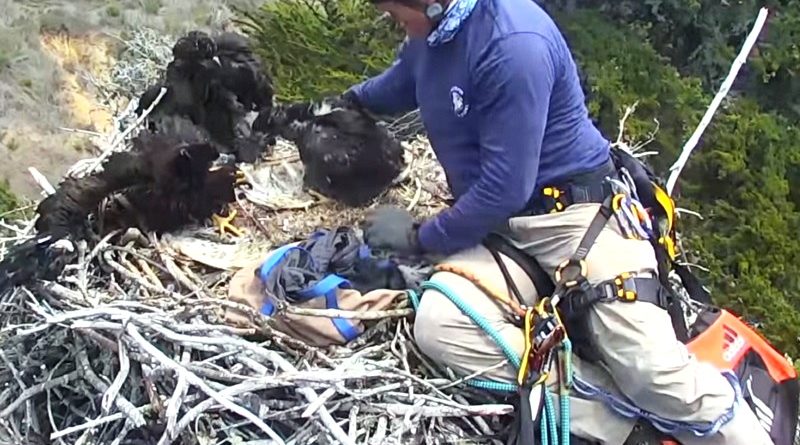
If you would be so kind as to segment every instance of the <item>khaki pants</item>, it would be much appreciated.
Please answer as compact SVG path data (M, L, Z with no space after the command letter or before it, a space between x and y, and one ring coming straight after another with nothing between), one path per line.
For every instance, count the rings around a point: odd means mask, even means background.
M676 338L667 311L649 303L630 303L614 302L597 304L590 309L590 329L596 336L601 362L597 364L584 362L573 355L574 371L580 378L615 394L625 396L641 408L666 418L681 421L714 421L731 405L734 393L730 385L716 369L693 358ZM442 294L434 290L427 290L422 293L414 328L415 340L426 355L457 373L466 375L484 370L505 360L505 355L495 342ZM506 235L518 247L537 259L546 272L552 276L556 266L573 254L598 208L598 204L578 204L559 214L514 218L509 221ZM623 272L655 273L656 261L650 242L628 239L622 236L616 221L612 218L592 246L586 259L588 280L595 283L609 279ZM583 399L573 391L570 396L572 435L607 444L622 444L635 423L613 412L601 402ZM505 319L506 311L467 280L450 272L437 272L430 279L444 284L486 319L518 354L522 354L524 343L521 330ZM687 433L676 437L684 444L728 444L757 445L773 444L748 406L742 403L734 418L711 437L699 438ZM492 284L497 289L507 289L503 276L490 253L482 245L459 253L446 260L467 268ZM537 301L536 289L521 269L512 261L504 257L504 262L528 305ZM482 378L513 383L516 375L513 365L509 363L486 372ZM556 381L553 377L548 383L558 405Z

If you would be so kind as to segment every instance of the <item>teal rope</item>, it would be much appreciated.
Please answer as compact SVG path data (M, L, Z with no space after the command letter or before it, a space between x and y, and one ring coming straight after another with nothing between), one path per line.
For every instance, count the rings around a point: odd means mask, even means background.
M564 372L566 381L560 385L561 424L562 430L562 445L569 445L570 417L570 409L568 389L572 386L573 373L572 364L572 347L570 339L565 337L562 342L562 347L565 356L564 361Z
M501 382L492 381L488 380L473 379L466 382L471 385L478 388L495 391L515 393L518 389L517 385Z
M541 436L540 440L543 445L554 444L558 443L558 435L555 416L553 414L555 410L554 409L551 393L545 389L544 395L545 403L545 410L544 414L541 418L541 424L540 426ZM552 439L548 441L550 433L552 435ZM569 438L569 434L567 434L567 443Z
M468 385L478 388L492 391L512 393L516 393L518 388L516 384L479 379L475 378L467 381ZM441 292L452 301L455 297L446 286L440 285L436 283L425 282L422 285L423 289L428 288L433 288ZM406 292L415 311L419 309L419 296L415 290L409 289ZM480 316L469 309L470 313L467 314L478 324L475 317L480 318ZM458 303L454 302L463 312L466 306L459 298ZM484 320L482 329L494 331ZM497 333L495 341L502 340ZM426 287L426 283L431 285ZM508 351L504 351L508 356ZM519 368L520 364L515 366Z
M500 336L498 332L489 325L487 321L466 304L459 298L444 284L427 281L422 283L422 289L433 289L439 291L447 297L463 312L468 316L492 338L501 348L507 357L514 365L517 370L521 365L521 358L516 356L514 352L511 348Z
M415 290L411 289L407 289L406 292L407 295L410 300L413 307L415 311L418 311L419 304L419 298Z
M429 281L424 281L420 288L437 290L444 295L497 343L517 371L521 365L521 358L516 356L511 348L491 325L479 314L470 307L445 285ZM540 427L542 445L558 444L558 432L551 395L545 386L544 391L545 404ZM570 429L570 410L569 397L563 383L560 391L561 425L562 429L561 440L561 445L569 445L570 437L569 433ZM484 389L509 392L517 392L518 385L477 379L473 379L466 382L472 386ZM571 388L572 380L571 343L568 338L564 338L561 348L565 351L566 356L564 373L566 374L567 386ZM407 293L416 311L419 305L419 297L415 291L409 289ZM554 437L550 442L550 433Z

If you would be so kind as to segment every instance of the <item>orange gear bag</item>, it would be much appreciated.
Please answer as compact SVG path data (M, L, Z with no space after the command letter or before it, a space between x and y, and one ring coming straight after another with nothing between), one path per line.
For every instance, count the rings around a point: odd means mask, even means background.
M702 361L710 363L721 370L732 370L741 382L742 395L776 445L792 445L797 431L800 390L796 371L791 362L780 353L762 336L758 332L732 313L724 309L710 307L701 311L691 327L690 338L686 344L689 351Z

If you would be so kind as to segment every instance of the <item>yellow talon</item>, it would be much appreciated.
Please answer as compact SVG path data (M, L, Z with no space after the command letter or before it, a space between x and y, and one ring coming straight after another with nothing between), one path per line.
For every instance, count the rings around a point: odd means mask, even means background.
M316 198L319 203L327 203L333 201L319 192L316 192L318 191L312 189L307 189L307 193L313 197Z
M212 219L214 223L217 227L221 236L224 236L226 230L235 236L240 237L244 235L245 231L239 228L232 224L232 222L237 215L237 211L232 209L230 212L229 216L224 217L217 214L212 215Z
M235 186L247 185L249 182L244 172L240 170L237 170L235 174L236 177Z

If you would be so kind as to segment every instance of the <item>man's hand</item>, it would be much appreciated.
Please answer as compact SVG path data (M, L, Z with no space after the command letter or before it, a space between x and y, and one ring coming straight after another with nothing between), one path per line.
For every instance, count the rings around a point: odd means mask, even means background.
M414 221L412 215L404 209L390 206L381 206L369 213L364 221L364 242L371 247L391 249L400 253L421 253L417 235L417 225Z

